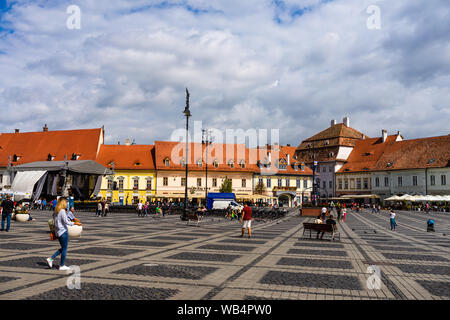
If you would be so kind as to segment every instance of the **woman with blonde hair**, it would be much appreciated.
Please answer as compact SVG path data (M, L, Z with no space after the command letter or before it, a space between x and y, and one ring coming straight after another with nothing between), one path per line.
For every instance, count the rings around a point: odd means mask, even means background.
M53 261L57 256L61 254L61 262L59 270L69 270L70 268L65 265L65 261L66 257L69 238L68 226L74 225L75 224L68 219L66 210L68 203L66 198L60 197L57 202L53 216L55 230L55 234L59 241L61 248L56 251L51 258L47 258L47 262L50 268L52 268Z

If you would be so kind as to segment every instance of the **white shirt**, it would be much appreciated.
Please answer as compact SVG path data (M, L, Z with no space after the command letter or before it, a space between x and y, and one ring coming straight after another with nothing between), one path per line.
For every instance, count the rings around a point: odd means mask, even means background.
M141 210L143 206L143 204L141 203L138 204L138 209Z
M324 206L322 209L322 213L326 213L327 211L327 210Z
M69 220L68 219L66 212L66 210L62 209L60 211L54 219L54 221L55 231L58 237L59 237L67 231L68 231L68 227L69 225L71 226L75 224Z
M390 213L390 218L393 219L391 218L395 218L395 213L393 212Z

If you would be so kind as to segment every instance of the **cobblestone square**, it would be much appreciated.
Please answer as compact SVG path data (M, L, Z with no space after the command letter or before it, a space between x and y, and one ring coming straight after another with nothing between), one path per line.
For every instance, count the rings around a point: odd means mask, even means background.
M79 266L81 289L68 289L66 281L71 274L57 270L59 257L51 270L45 260L59 248L58 241L50 241L47 222L51 212L40 211L33 214L35 221L23 223L13 222L10 233L0 232L0 299L89 300L125 299L148 300L215 300L219 299L252 300L275 299L289 300L342 299L420 300L429 299L449 299L450 278L449 239L445 234L450 234L450 216L439 213L427 215L417 212L398 212L403 226L396 231L389 230L387 213L349 212L346 221L339 223L341 241L309 239L309 235L303 235L303 222L310 222L314 218L298 216L298 210L292 210L282 219L264 222L254 221L252 238L240 237L241 227L240 222L206 217L200 227L189 226L177 216L139 218L134 214L117 213L98 218L91 213L77 213L84 226L82 237L70 239L66 265ZM371 275L368 266L376 266L380 269L381 289L368 289L367 281ZM425 222L432 215L437 225L435 233L426 233Z

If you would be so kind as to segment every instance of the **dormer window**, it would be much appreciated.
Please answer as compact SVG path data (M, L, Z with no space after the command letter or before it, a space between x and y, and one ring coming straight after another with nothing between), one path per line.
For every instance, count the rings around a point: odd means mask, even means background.
M186 164L185 160L183 157L180 161L180 165L184 167Z
M48 154L47 159L47 161L53 161L55 158L56 157L50 154Z
M387 165L387 167L390 167L394 164L392 162L388 162Z
M213 162L213 166L216 168L218 168L218 162L216 158Z
M73 153L71 157L71 160L78 160L80 156L79 154Z
M138 161L133 164L136 166L141 166L141 163Z
M197 160L197 165L198 167L202 167L202 160L200 159Z
M164 164L167 168L168 167L170 166L170 162L169 158L165 158L164 160Z
M435 159L430 159L428 162L428 164L430 164L434 163Z
M280 159L278 164L278 168L281 170L285 170L287 169L287 165L286 160L282 159Z
M329 145L329 140L326 140L325 143L325 145Z
M234 161L233 160L229 160L228 163L228 164L230 168L234 168Z
M240 161L240 166L241 168L245 168L245 161L243 160Z
M14 154L13 157L12 161L15 162L19 161L21 157L20 155Z
M307 143L306 147L309 148L311 148L311 144L309 143Z
M330 157L328 158L330 158L334 157L334 153L332 152L330 152L328 156Z

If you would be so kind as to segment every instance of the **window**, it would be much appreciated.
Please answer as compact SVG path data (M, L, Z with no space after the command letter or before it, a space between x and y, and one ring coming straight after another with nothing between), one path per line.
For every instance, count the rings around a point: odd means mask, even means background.
M133 189L139 189L139 179L133 179Z
M329 168L329 172L333 172L333 166L330 166Z
M113 188L113 181L112 179L108 179L107 184L107 188L108 190L112 190Z
M170 162L169 158L167 158L164 160L164 164L167 168L170 164Z
M186 178L181 178L181 186L185 186L186 184Z
M201 178L197 178L197 187L201 187L202 183L202 182Z
M212 185L213 187L217 187L217 178L213 178L212 181Z
M302 182L304 182L304 186L303 186L305 189L308 188L308 180L306 179Z
M3 175L0 175L0 183L2 186L3 182Z
M282 187L282 179L280 178L278 178L278 187Z
M168 186L168 177L163 177L163 186Z
M398 179L398 186L402 186L402 176L399 176Z
M430 185L434 186L435 184L435 177L436 176L432 175L430 177Z
M297 189L301 188L301 181L302 180L298 179L296 181L296 187Z
M124 182L123 179L120 179L119 182L119 190L123 190L124 186Z
M329 181L329 189L331 190L333 187L333 182L331 181Z
M234 168L234 161L232 160L231 159L228 163L230 168Z
M202 160L200 159L198 160L197 161L197 165L198 167L202 167Z
M368 178L364 178L363 181L363 187L364 189L368 189L369 187L369 183Z
M375 180L375 186L378 187L379 187L379 183L380 183L379 177L376 177Z
M413 176L412 179L413 177L413 186L417 186L417 176Z
M389 178L387 177L385 177L384 180L385 187L388 187L389 185Z
M266 181L267 188L271 188L271 179L269 178L267 178Z
M180 161L180 165L184 167L186 164L185 160L183 157Z
M290 185L290 179L288 178L287 177L285 181L286 183L286 187L289 187Z
M323 181L323 189L326 189L326 181Z
M343 187L342 183L342 179L338 179L338 188L342 190L342 185Z
M259 178L258 183L259 185L263 185L263 179L261 178Z
M326 172L326 168L328 168L324 166L322 169L322 172Z
M214 160L213 165L216 169L218 166L218 161L216 160Z
M147 190L151 190L152 188L152 179L148 179L147 182L146 190L147 188Z
M357 188L358 190L361 189L361 179L359 178L358 177L356 181L357 183Z
M441 185L446 185L446 175L441 175Z
M246 179L242 179L242 187L245 188L246 186Z
M348 179L345 179L344 182L344 189L348 189L349 185L348 184Z
M241 168L245 168L245 161L243 160L240 161L240 166Z

